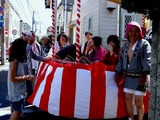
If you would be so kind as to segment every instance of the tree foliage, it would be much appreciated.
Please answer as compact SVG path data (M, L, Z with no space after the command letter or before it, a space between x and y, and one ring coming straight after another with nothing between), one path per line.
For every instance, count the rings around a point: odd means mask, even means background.
M121 7L125 9L129 12L134 12L141 13L147 15L148 15L151 19L154 14L155 16L155 13L160 12L160 0L121 0Z

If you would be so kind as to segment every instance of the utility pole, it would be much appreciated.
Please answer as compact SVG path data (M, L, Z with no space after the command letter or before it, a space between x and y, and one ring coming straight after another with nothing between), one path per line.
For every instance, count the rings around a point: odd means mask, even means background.
M65 0L64 7L64 31L66 34L67 30L67 0Z
M32 22L32 31L34 31L34 26L35 22L34 17L35 11L33 11Z
M4 65L5 65L6 55L6 49L5 42L4 31L4 27L5 23L2 24L4 25L1 27L1 32L0 30L2 44L1 45L1 64ZM4 9L5 0L1 0L1 5L3 8ZM4 22L5 22L4 11L2 14L3 18L3 22Z
M39 32L41 37L41 23L39 23L40 27Z

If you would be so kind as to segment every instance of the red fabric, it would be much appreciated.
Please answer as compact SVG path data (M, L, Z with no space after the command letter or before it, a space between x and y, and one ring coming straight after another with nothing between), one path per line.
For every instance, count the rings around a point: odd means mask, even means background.
M149 112L149 92L147 92L145 97L144 98L144 112L147 113Z
M120 51L116 54L114 54L110 55L110 53L108 49L105 55L102 60L103 63L107 65L117 65L118 61L119 63L120 53L121 49L118 50Z
M92 69L91 76L91 96L90 100L91 98L90 105L90 112L89 117L92 118L96 119L101 118L103 118L104 114L105 99L106 91L105 93L106 89L106 83L105 72L102 66L102 69L98 69L96 65L94 66L93 64L93 68L95 69Z
M78 63L74 64L63 64L52 62L47 62L49 63L44 62L39 69L38 76L38 80L35 86L35 88L33 94L29 97L28 102L32 104L34 100L40 86L40 85L43 81L47 72L49 66L53 66L52 71L48 74L45 86L45 88L40 98L38 107L45 111L48 111L48 108L49 104L48 104L50 93L51 85L52 81L53 83L55 70L59 67L63 68L63 73L60 94L60 105L58 115L60 116L72 118L74 117L75 100L76 90L76 70L79 69L85 69L91 71L91 86L90 101L89 118L94 119L100 119L104 118L105 105L106 89L106 76L105 71L110 71L114 72L115 66L107 66L102 63L98 62L93 63L95 64L86 65ZM124 95L123 91L122 86L118 86L118 99L117 114L117 118L119 118L127 116L127 113L124 99ZM145 113L149 112L148 111L148 107L149 95L147 92L147 96L144 99L145 109Z
M7 53L6 54L6 55L10 55L11 50L12 48L12 44L8 49Z
M51 85L53 78L56 68L57 67L53 67L53 69L51 73L47 76L47 80L45 85L45 89L41 97L40 104L40 108L46 110L48 109L48 103L50 92Z
M119 91L118 89L118 97L119 101L118 99L118 104L117 117L120 118L126 116L127 116L127 111L125 102L124 98L124 94L122 85L118 87ZM126 108L122 110L121 109L121 108Z
M63 71L62 84L61 90L60 103L60 116L65 116L74 117L74 107L75 99L75 95L76 89L75 91L76 83L76 71L74 65L73 67L67 66L66 66ZM70 74L71 70L72 72L72 77Z
M47 69L49 66L50 65L47 66L42 75L42 71L43 71L45 65L46 65L44 62L40 68L39 72L37 76L37 82L35 87L34 90L33 94L28 98L28 101L31 103L33 103L33 101L37 92L39 87L45 76Z

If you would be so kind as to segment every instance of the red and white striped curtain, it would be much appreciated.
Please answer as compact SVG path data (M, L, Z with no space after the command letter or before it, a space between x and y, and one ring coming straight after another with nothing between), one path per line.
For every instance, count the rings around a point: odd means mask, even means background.
M84 119L89 118L93 119L114 118L119 118L127 116L127 115L122 86L118 87L117 86L114 80L114 76L115 74L114 70L114 66L107 66L100 62L89 65L79 64L62 64L51 62L49 63L41 63L39 71L37 80L34 91L30 98L28 99L29 103L33 104L41 109L50 113L57 116L61 116L71 118L80 118ZM148 95L145 101L145 112L148 112Z

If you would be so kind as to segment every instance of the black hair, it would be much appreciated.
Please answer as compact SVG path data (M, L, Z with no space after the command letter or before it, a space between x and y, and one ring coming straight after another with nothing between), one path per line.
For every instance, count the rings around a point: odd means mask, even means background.
M94 44L96 47L100 47L100 46L102 43L102 38L98 36L94 36L92 39L94 43Z
M29 31L33 34L31 35L36 37L36 32L34 31Z
M65 34L65 32L61 32L57 37L57 40L59 43L61 35Z
M107 43L108 45L111 41L115 43L115 48L116 48L115 52L118 53L119 51L120 45L120 41L118 36L116 35L110 35L107 39Z
M90 32L85 32L85 36L87 36L87 34L91 35L92 37L92 33Z
M17 39L13 41L15 42L13 42L11 47L11 51L9 55L9 62L10 62L16 59L20 62L26 62L27 60L26 52L26 48L27 42L20 38Z

